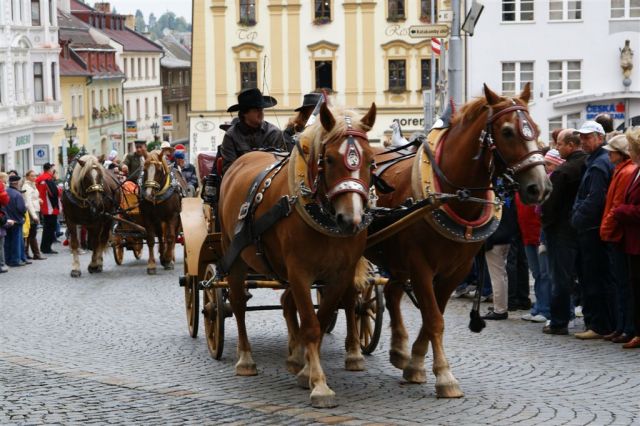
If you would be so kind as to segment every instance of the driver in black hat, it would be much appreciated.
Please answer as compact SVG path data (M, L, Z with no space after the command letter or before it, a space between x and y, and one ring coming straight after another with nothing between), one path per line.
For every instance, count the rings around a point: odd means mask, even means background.
M304 95L303 104L295 110L298 114L290 120L283 132L284 141L288 150L291 151L294 146L293 136L297 133L303 132L305 126L315 107L322 97L322 93L309 93Z
M223 174L238 157L248 152L264 148L286 149L284 143L282 133L277 127L265 121L263 109L275 106L277 102L273 97L263 96L259 89L246 89L238 95L238 103L228 108L228 112L238 111L238 121L232 125L226 132L220 149L223 160Z

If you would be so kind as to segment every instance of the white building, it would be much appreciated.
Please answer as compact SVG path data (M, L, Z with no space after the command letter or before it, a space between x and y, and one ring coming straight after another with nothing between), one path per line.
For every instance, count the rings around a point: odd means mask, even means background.
M21 175L31 168L40 166L46 162L56 162L51 144L53 133L63 126L63 121L60 98L59 71L58 57L59 51L56 5L58 0L0 0L0 170L17 170Z
M579 126L584 120L594 118L598 112L608 112L615 118L615 128L634 117L634 124L640 124L640 3L634 0L586 1L552 0L547 1L519 0L487 0L473 37L468 37L467 64L467 94L478 97L482 92L482 84L486 83L497 92L517 94L526 81L533 82L533 95L530 106L532 116L540 127L542 140L549 142L549 132L556 128ZM631 83L627 89L624 85L619 56L626 40L630 40L631 48L635 50L634 68L630 75Z
M105 2L95 3L95 9L76 0L71 0L71 13L89 25L96 28L111 39L111 46L118 50L117 59L118 66L125 74L126 79L123 85L126 139L131 149L134 140L139 139L153 141L152 125L157 124L162 130L162 89L160 79L160 60L164 55L162 47L126 26L126 16L112 13L109 3Z

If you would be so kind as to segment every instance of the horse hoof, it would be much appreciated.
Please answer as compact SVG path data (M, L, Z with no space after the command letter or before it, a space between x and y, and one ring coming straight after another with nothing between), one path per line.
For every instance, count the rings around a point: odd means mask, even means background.
M310 384L309 383L310 379L308 374L308 370L303 369L296 375L296 381L298 386L304 389L308 389L310 388Z
M81 276L81 271L79 270L72 270L70 275L74 278L77 278Z
M332 390L327 387L323 389L315 389L312 391L310 396L311 404L314 408L332 408L338 405L336 401L335 394Z
M423 368L418 369L413 367L407 366L403 371L403 377L407 382L412 383L417 383L419 384L427 382L426 375L426 370Z
M89 273L101 273L103 270L102 266L98 266L100 265L96 266L89 266L88 269Z
M452 383L440 385L436 384L436 398L459 398L464 397L464 393L461 389L458 383Z
M150 275L156 275L156 269L155 267L153 268L147 268L147 274Z
M345 360L345 369L348 371L364 371L365 369L364 361L364 357L360 356L361 357L347 357Z
M162 266L165 268L163 269L168 270L172 270L174 269L174 265L173 262L171 262Z
M286 367L289 372L294 375L296 375L303 369L303 365L294 360L289 360L289 358L286 362Z
M254 376L258 374L256 365L255 363L243 364L238 363L235 367L236 375L241 376Z
M407 366L409 362L409 357L404 353L398 350L393 349L389 351L390 361L393 366L403 371Z

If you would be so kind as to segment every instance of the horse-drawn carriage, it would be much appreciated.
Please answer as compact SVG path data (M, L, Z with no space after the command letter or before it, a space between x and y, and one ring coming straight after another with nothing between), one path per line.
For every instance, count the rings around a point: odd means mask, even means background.
M139 191L137 185L130 181L123 183L121 187L122 191L121 204L116 216L118 220L115 221L112 233L111 244L115 261L117 265L121 265L123 261L125 250L132 251L136 260L141 258L146 234L139 203Z

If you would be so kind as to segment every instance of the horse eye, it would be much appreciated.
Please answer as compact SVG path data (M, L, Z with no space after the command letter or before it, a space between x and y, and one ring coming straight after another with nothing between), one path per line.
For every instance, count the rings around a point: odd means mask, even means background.
M501 132L504 137L512 137L516 134L515 133L513 128L509 126L506 126L501 129Z
M326 160L327 165L331 165L335 162L334 161L333 157L329 156L328 157L327 155Z

